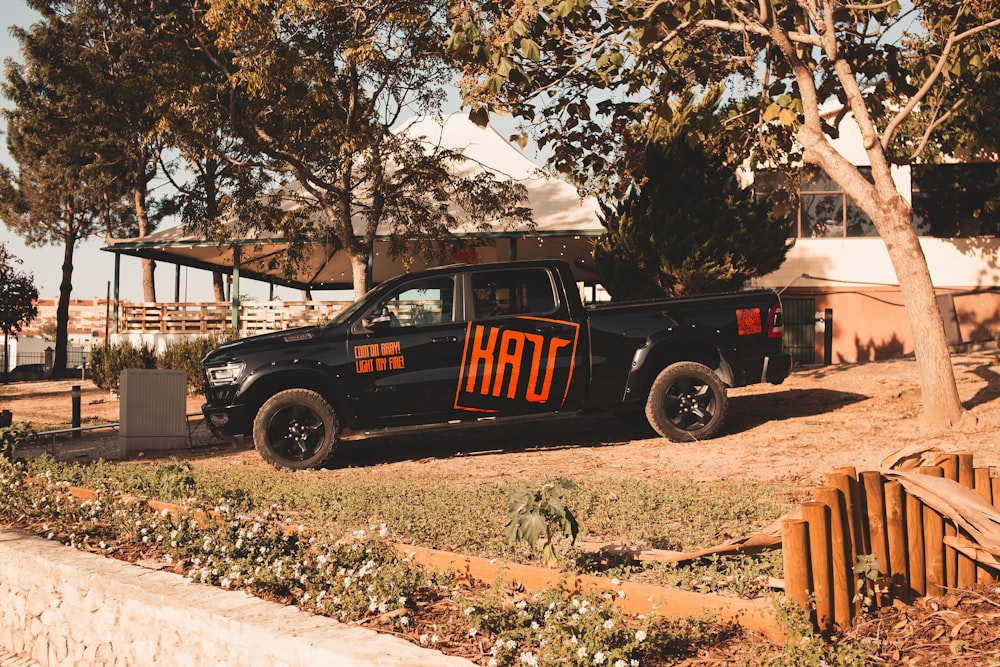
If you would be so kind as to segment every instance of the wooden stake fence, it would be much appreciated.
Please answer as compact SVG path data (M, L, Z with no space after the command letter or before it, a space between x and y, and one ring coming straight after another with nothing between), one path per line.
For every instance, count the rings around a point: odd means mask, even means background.
M896 600L910 602L915 597L940 594L947 588L970 587L979 582L996 581L998 569L976 562L945 542L968 536L962 528L906 490L899 481L889 480L878 471L858 473L847 467L826 476L824 486L816 488L813 501L802 503L802 518L782 521L782 537L787 598L804 606L814 603L814 620L821 631L845 630L862 610L862 599L870 606L882 606ZM936 466L918 469L921 474L950 479L975 492L981 500L1000 511L1000 478L991 477L989 468L974 468L972 454L943 455ZM864 559L873 557L879 571L866 576Z

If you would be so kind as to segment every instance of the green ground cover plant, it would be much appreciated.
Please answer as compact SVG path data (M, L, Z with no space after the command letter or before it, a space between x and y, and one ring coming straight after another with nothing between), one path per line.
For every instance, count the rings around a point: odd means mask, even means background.
M344 482L322 473L201 469L177 459L162 465L116 463L66 464L45 457L22 463L0 462L0 520L74 546L121 558L159 557L193 580L298 605L305 610L402 634L415 642L473 658L485 665L672 665L737 636L739 630L702 617L669 622L654 615L626 617L614 605L613 591L568 597L556 589L534 595L508 590L500 584L478 586L408 563L391 545L396 541L536 563L541 553L522 543L512 545L504 538L507 501L519 485L470 484L442 485L423 475L386 474ZM688 482L582 478L561 487L561 502L573 510L584 535L595 525L603 536L701 547L731 537L747 519L745 531L761 527L784 511L788 489L758 484L739 485L723 493ZM683 568L650 568L584 556L557 534L559 567L567 570L678 583L753 596L765 595L758 577L781 576L780 559L749 564L721 559ZM772 650L776 664L864 664L845 660L856 651L854 645L838 646L812 634L807 620L797 619L794 647L775 647L763 642L752 654L755 661ZM178 502L211 512L214 521L199 520L190 514L177 518L120 500L127 494ZM70 484L100 491L100 501L77 502L60 491Z
M509 498L520 489L546 487L552 480L531 480L523 482L444 485L432 475L381 472L376 476L333 480L321 471L285 471L269 468L229 470L193 468L185 462L173 461L161 466L127 462L61 463L47 457L28 462L31 475L50 474L73 485L89 488L105 487L124 493L183 503L203 498L249 512L280 506L310 528L345 534L364 526L386 524L396 540L415 545L531 564L543 564L546 555L523 540L509 541ZM560 488L560 502L576 516L580 541L625 543L659 549L692 550L751 535L787 511L792 489L752 481L719 487L680 480L638 480L630 478L581 477ZM766 595L768 577L781 577L781 554L716 558L685 564L640 564L591 554L574 547L570 536L555 532L551 537L555 567L658 584L681 586L702 592L723 592L751 598Z

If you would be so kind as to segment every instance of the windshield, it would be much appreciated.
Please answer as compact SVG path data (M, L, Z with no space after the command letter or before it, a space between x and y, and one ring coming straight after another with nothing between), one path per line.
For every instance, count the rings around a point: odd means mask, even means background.
M335 314L324 326L327 327L340 325L348 321L361 309L367 305L372 303L372 299L377 297L378 295L386 290L386 283L382 283L374 288L366 294L353 302L343 310Z

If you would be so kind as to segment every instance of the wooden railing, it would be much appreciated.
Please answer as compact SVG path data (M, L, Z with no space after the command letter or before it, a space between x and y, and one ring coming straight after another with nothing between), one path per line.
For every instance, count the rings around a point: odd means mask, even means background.
M119 308L119 319L118 332L123 333L204 333L219 332L231 327L232 319L231 304L223 302L193 303L137 303L121 302ZM242 303L239 308L239 330L244 335L323 323L347 306L350 302L336 301L255 301Z

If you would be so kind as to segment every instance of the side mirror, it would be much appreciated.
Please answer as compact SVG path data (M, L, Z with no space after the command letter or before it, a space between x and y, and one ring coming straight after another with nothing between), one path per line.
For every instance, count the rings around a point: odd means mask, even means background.
M379 310L372 314L372 316L363 320L363 324L368 328L375 330L379 330L389 328L392 323L392 316L387 306L382 306Z

